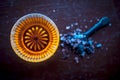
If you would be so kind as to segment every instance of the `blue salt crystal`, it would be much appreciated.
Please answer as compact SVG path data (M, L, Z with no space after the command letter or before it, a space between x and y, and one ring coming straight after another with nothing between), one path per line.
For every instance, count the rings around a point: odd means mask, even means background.
M80 45L76 43L76 44L73 45L73 49L77 48L77 47Z
M86 55L84 54L86 54L84 49L84 45L80 44L78 47L78 54L79 52L82 57Z
M75 39L73 38L72 37L71 42L75 42Z
M73 24L71 24L71 27L73 27Z
M55 12L55 10L52 11Z
M90 20L90 22L93 22L93 20Z
M78 57L74 57L75 62L78 63L79 63L79 58Z
M82 30L78 28L76 30L77 32L81 32Z
M64 36L63 35L60 39L61 41L65 41L66 40Z
M88 56L85 58L90 59L90 57Z
M69 28L70 30L70 26L66 26L67 31Z
M64 34L64 36L67 36L67 34Z
M109 22L109 26L112 26L111 22L110 24Z
M75 45L72 43L69 44L73 47Z
M64 40L64 37L61 37L60 40Z
M93 43L93 42L94 41L90 40L88 41L91 46Z
M97 18L97 21L101 20Z
M67 38L65 42L68 44L72 43L70 42L72 41L68 39Z
M85 24L85 28L88 28L87 24L86 26Z
M63 47L64 47L64 43L59 44Z
M82 40L78 39L77 38L77 42L78 44L82 42Z
M92 48L89 47L87 48L88 52L93 54L94 53L94 49L91 47Z
M94 49L93 41L91 39L90 41L89 39L88 44Z
M62 34L60 34L60 37L62 37Z
M78 25L77 21L75 24L74 22L74 25Z
M87 41L82 40L82 44L84 45L87 44Z
M85 51L80 54L83 58L85 56L86 52Z
M65 49L62 49L62 52L65 53Z
M102 47L102 44L98 43L100 44L96 44L97 49L98 48Z
M83 38L85 36L81 34L79 35L74 35L74 38L77 38L75 39L79 38Z

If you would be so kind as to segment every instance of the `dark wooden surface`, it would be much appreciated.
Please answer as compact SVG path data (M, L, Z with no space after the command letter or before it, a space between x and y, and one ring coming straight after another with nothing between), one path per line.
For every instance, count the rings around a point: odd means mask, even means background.
M120 19L120 3L116 0L115 1L111 0L0 0L0 80L53 80L111 80L117 80L117 77L119 77L120 69ZM86 55L86 56L82 58L77 55L72 53L72 51L69 51L70 57L64 61L63 56L61 52L61 47L59 47L57 51L53 57L46 61L41 63L31 63L24 61L17 56L12 49L10 43L10 32L12 27L17 20L24 15L28 14L29 13L35 13L33 12L41 13L46 15L52 19L56 24L61 34L62 33L67 33L78 27L82 29L83 31L84 32L97 22L97 19L99 19L104 16L108 16L110 19L111 25L99 31L91 37L98 42L103 44L103 45L102 49L96 49L95 54L91 55ZM70 30L65 30L65 26L78 22L78 26L77 26ZM77 64L74 60L75 56L79 57L79 63ZM90 22L91 19L94 22ZM89 26L86 29L85 26Z

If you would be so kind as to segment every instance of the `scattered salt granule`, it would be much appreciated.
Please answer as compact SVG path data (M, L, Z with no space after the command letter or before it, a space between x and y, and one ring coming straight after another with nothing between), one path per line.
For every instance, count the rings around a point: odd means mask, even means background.
M64 47L64 43L59 44L63 47Z
M73 28L73 27L78 25L78 22L74 22L76 23L71 23L70 25L66 26L66 28L67 30L71 28Z
M74 22L74 25L78 25L77 21L75 24Z
M65 51L64 47L62 50L63 54Z
M54 9L53 12L56 12Z
M97 44L96 45L97 48L101 48L102 46L103 45L99 43Z
M67 31L69 28L70 30L70 26L66 26Z
M112 23L109 23L109 26L112 26Z
M80 32L83 31L79 28L78 28L75 30Z
M63 58L65 59L69 57L70 55L65 52L67 52L66 49L63 48L62 50Z
M87 24L86 26L85 24L85 28L88 28Z
M64 36L61 36L60 40L63 41L65 41L66 40Z
M79 58L78 57L74 57L75 62L78 63L79 63Z
M77 48L79 44L75 43L77 44L74 44L72 45L73 49Z
M79 55L82 57L84 57L86 53L87 52L83 52Z
M90 20L90 22L93 22L93 20Z
M62 36L62 34L59 35Z
M74 35L74 38L77 38L75 39L79 38L83 38L85 36L83 35L76 35L78 34Z
M101 19L97 18L97 22L98 21Z
M90 59L90 57L88 56L85 58Z
M72 27L75 25L71 24L71 28Z

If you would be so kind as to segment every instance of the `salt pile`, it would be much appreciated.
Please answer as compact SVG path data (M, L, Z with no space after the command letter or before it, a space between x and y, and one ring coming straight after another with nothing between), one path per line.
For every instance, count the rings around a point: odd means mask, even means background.
M84 34L82 34L81 30L82 32L82 30L78 28L76 29L72 32L67 34L60 34L60 36L61 44L60 44L62 48L62 53L66 54L65 53L66 49L65 50L66 46L70 46L72 49L72 50L76 51L73 53L76 53L81 56L83 57L87 54L94 54L95 52L95 48L97 47L98 48L102 47L102 44L98 43L100 44L96 44L94 40L91 39L93 38L86 38Z

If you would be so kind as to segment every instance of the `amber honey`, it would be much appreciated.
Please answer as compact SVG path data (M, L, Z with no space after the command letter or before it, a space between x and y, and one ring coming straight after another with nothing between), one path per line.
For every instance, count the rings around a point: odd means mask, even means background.
M41 62L48 59L49 58L54 55L54 54L58 47L59 43L59 32L56 25L55 24L51 19L44 15L39 13L31 13L33 14L28 14L20 18L14 25L11 31L10 39L12 47L14 51L18 56L24 60L31 62Z

